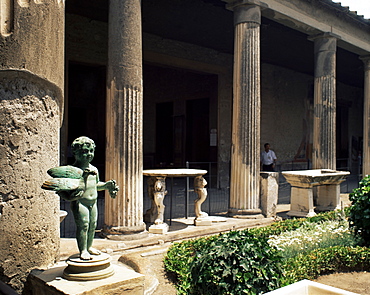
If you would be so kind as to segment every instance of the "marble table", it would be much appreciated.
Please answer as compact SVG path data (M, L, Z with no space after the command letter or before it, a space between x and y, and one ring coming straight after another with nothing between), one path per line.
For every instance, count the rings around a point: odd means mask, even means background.
M327 169L314 169L310 170L286 171L281 173L291 185L291 209L287 214L291 216L304 217L314 216L315 214L314 209L318 211L327 211L339 209L341 208L340 199L340 183L344 181L351 172L345 171L339 171ZM313 188L317 188L316 208L314 208L314 193Z
M165 207L163 203L166 193L167 195L166 184L166 177L194 177L194 190L197 194L198 197L195 201L194 205L196 217L194 223L196 225L211 225L212 221L207 218L209 214L201 211L201 204L207 199L207 191L205 187L207 183L203 177L207 172L207 170L195 169L179 168L177 169L159 169L143 170L143 175L148 177L148 194L152 201L150 209L146 213L144 218L146 222L154 223L149 228L149 232L152 233L165 234L168 230L168 226L164 221L164 213ZM189 195L187 191L185 195ZM187 206L187 201L185 205Z

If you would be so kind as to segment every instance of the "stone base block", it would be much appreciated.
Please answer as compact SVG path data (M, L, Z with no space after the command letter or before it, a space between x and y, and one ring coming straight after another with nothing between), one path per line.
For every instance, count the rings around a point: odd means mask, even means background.
M169 226L165 223L161 223L163 224L157 224L159 225L154 224L149 227L149 233L160 234L164 234L168 232Z
M315 210L321 212L331 211L340 210L341 208L341 206L317 206L316 205Z
M293 217L302 217L300 218L312 217L316 215L317 214L313 211L307 212L299 211L289 210L291 211L287 212L287 215Z
M212 225L212 219L208 217L204 218L199 218L194 220L194 225L197 226L208 226Z
M45 270L33 270L30 275L30 282L33 290L33 294L42 295L60 295L64 294L85 295L93 295L97 294L102 295L120 294L131 295L140 295L144 294L144 276L130 269L122 267L116 265L112 265L114 271L114 275L103 279L88 281L71 281L63 278L64 269L68 266L65 262L61 262L49 269Z
M211 216L207 217L210 218L212 222L212 223L227 222L227 218L226 217L218 216Z
M317 198L316 202L317 202L316 210L321 211L329 211L339 209L341 208L340 199L340 185L338 184L335 184L331 185L324 185L317 187Z
M286 214L289 216L304 217L308 217L316 215L314 211L313 198L313 193L312 188L307 188L293 187L292 185L291 190L291 208L289 212Z

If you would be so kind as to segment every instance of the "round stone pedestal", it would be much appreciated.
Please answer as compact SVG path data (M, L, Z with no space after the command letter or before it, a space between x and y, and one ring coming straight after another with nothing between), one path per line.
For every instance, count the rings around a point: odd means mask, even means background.
M103 279L111 276L114 274L114 270L110 263L111 262L111 258L108 254L102 253L99 255L92 255L92 260L84 260L80 259L79 254L71 255L66 262L68 265L65 269L63 273L63 278L68 280L79 281L87 281Z

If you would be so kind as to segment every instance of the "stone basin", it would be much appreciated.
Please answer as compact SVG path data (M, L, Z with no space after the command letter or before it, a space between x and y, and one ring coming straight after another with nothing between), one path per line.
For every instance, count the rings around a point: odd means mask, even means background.
M310 170L288 171L282 172L282 174L291 185L291 210L287 213L289 216L304 217L314 216L316 214L314 210L319 211L327 211L336 210L341 208L340 199L340 183L344 181L351 172L345 171L339 171L328 169L314 169ZM313 190L314 186L318 189ZM315 199L316 204L313 203Z
M348 291L319 283L304 279L298 282L281 288L264 294L267 295L319 295L317 294L324 295L361 295L359 294Z
M281 172L286 179L292 186L301 187L311 187L321 185L339 184L344 181L351 172L345 171L339 171L327 169L314 169L310 170L306 170L290 171Z

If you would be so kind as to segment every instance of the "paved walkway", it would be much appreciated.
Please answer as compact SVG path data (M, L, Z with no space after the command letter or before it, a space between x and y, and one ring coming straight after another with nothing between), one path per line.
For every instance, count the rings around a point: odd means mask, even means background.
M177 292L173 283L167 276L167 274L164 270L163 260L168 249L174 242L192 238L216 234L233 230L243 229L255 227L265 226L275 221L271 218L253 219L241 219L216 216L217 221L212 226L196 227L193 224L194 218L181 218L173 220L168 233L162 235L156 234L150 234L137 240L126 240L118 241L102 239L95 239L93 246L98 249L111 255L113 263L122 267L128 268L145 275L145 285L146 295L176 295ZM77 252L76 240L73 238L68 239L61 239L61 260L65 260L71 255ZM277 208L278 216L284 218L290 208L290 204L278 204ZM349 206L348 194L342 194L341 197L344 204Z
M227 208L224 208L226 212L222 212L211 214L214 218L214 223L210 226L193 226L194 217L184 218L174 218L171 223L167 218L167 223L170 224L168 233L162 235L145 233L134 240L129 236L118 241L96 238L93 245L104 252L111 253L139 247L151 246L179 240L215 234L232 230L248 228L259 226L264 226L273 222L273 218L249 219L240 219L227 217ZM290 185L286 183L280 183L277 211L278 215L282 218L287 218L286 214L290 208ZM77 251L76 241L75 238L61 238L61 259L65 259ZM353 188L357 187L358 182L357 178L353 177L341 185L341 196L345 203L348 204L348 194ZM184 216L184 211L177 209L177 214ZM217 198L212 198L213 202L226 201L224 200L217 200ZM182 205L181 209L185 209Z
M176 291L171 281L167 277L163 265L163 259L168 249L173 242L230 231L256 227L265 226L274 222L274 218L248 219L232 218L226 217L225 211L217 214L212 214L214 221L211 226L193 226L194 217L184 218L174 218L171 223L168 234L155 234L145 233L140 236L139 239L133 240L129 236L121 240L111 240L96 238L93 245L96 248L111 255L114 263L124 267L130 268L140 273L145 275L145 283L146 295L176 295ZM281 183L279 190L279 199L277 209L277 215L281 218L287 218L286 214L290 208L290 186L286 183ZM61 260L66 260L69 256L78 252L75 238L61 238ZM341 198L344 206L349 206L348 194L353 188L357 187L358 182L357 178L351 178L348 182L341 185ZM180 212L184 212L182 207Z

